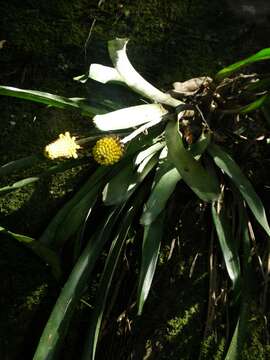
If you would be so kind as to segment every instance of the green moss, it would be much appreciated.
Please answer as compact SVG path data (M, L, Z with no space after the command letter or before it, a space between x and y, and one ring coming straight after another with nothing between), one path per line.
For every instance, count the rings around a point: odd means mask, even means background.
M249 322L249 327L247 340L241 355L241 360L264 360L270 358L270 345L265 343L264 339L265 339L267 329L265 327L264 321L261 316L257 316Z
M196 304L191 306L188 310L185 310L184 315L180 317L177 317L168 321L168 335L165 337L170 341L174 341L175 336L177 336L181 335L185 331L185 327L189 324L190 321L194 321L194 317L198 312L199 306L200 305Z
M24 308L25 306L28 310L32 310L38 305L39 305L46 294L48 289L48 285L46 284L41 284L38 288L31 292L31 294L27 296L23 305Z
M224 353L226 345L226 340L223 336L220 340L217 335L214 331L208 337L201 342L201 346L200 357L201 360L206 360L210 359L217 360L222 360L224 357Z

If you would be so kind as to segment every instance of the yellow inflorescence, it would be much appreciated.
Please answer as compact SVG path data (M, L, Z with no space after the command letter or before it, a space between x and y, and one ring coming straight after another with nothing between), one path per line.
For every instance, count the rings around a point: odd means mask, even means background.
M124 150L122 145L117 137L108 137L110 136L99 139L96 143L92 150L93 158L94 156L95 161L102 165L112 165L117 162L118 162L123 155Z
M76 158L78 157L77 153L77 149L81 148L80 147L75 141L75 137L71 137L69 132L65 132L65 134L60 134L58 139L45 147L45 156L46 156L51 159L54 159L62 157L67 158Z

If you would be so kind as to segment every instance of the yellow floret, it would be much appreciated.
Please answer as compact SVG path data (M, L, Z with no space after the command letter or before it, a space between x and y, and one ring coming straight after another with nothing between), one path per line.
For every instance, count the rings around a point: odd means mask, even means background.
M124 150L122 145L117 137L111 137L107 136L109 137L105 137L98 140L92 150L93 158L94 156L95 161L102 165L112 165L120 160L123 155Z
M81 148L80 147L75 141L75 137L71 137L69 132L65 132L65 134L60 134L58 139L45 147L45 156L51 159L54 159L62 157L67 158L76 158L78 157L77 153L77 149Z

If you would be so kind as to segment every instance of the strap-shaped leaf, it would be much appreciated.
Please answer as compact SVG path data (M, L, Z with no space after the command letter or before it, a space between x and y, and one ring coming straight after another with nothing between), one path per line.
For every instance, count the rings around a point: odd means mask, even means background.
M247 303L243 303L241 307L239 316L233 335L226 355L225 360L238 360L243 350L243 346L244 340L246 334L248 323L248 316L249 312L248 310L249 306Z
M243 240L242 242L243 246L242 267L243 271L242 292L240 311L238 319L231 341L226 355L225 360L235 360L239 359L239 354L241 354L247 333L248 325L248 319L250 303L250 293L255 290L251 288L253 283L251 273L251 250L250 239L249 235L247 214L242 201L238 202L239 208L239 223L242 229L241 234Z
M235 162L230 155L229 155L224 151L217 145L211 144L207 149L217 166L225 172L236 186L246 201L250 209L257 220L264 229L270 237L270 229L262 201L256 193L251 183L242 172L239 166Z
M165 104L171 106L175 107L183 103L178 100L173 98L168 94L163 93L148 82L137 72L131 64L127 56L126 51L126 47L129 39L116 39L108 42L108 48L110 56L112 60L113 64L123 80L131 89L147 98L151 99L152 101Z
M264 78L257 81L252 82L246 87L245 91L251 92L255 92L256 93L265 91L270 90L270 78L268 77L266 78Z
M217 199L219 195L219 185L217 177L215 175L211 174L204 168L200 162L195 160L190 151L187 150L184 146L183 141L178 129L178 123L175 121L170 121L167 125L165 133L169 159L171 160L179 172L182 178L187 184L201 200L206 201L212 201Z
M0 188L0 195L2 195L13 191L21 188L30 184L32 184L38 181L43 177L50 174L54 174L58 172L61 172L74 167L79 166L89 161L90 160L84 158L82 159L74 159L58 164L51 166L44 171L44 172L34 177L31 177L20 180L10 185ZM17 170L14 168L15 167L8 169L12 172ZM0 169L0 175L1 173L1 167ZM20 165L20 160L18 160Z
M264 106L266 106L270 104L270 95L267 94L260 97L254 101L247 105L239 109L238 112L243 113L243 114L251 112L256 110Z
M149 293L156 268L162 238L163 234L164 220L164 212L159 214L155 221L148 225L144 227L144 235L142 249L142 256L139 280L137 300L138 308L138 314L141 315L142 313L144 304L147 298Z
M99 167L93 175L89 179L71 199L60 209L56 215L49 224L40 238L41 242L50 246L55 246L54 242L55 242L57 232L65 220L68 215L76 205L80 203L80 202L89 192L95 186L109 173L110 169L105 167Z
M229 114L235 114L240 113L245 114L256 110L261 108L269 106L270 102L270 95L268 94L264 94L266 95L261 96L249 104L247 105L235 108L223 110L222 112Z
M109 82L124 82L121 76L117 70L111 67L105 66L98 64L92 64L90 65L89 74L89 78L102 83L105 84Z
M127 200L158 162L158 158L155 154L165 145L161 143L158 143L151 146L147 149L139 153L132 162L131 162L107 183L103 191L103 200L106 205L114 205L119 204ZM136 162L137 158L139 160Z
M4 86L0 86L0 95L4 95L23 99L44 104L55 107L65 109L69 109L74 108L78 109L85 115L91 116L105 112L103 108L97 108L87 105L85 99L69 98L64 97L44 92L39 91L22 89L13 87Z
M87 338L86 340L84 352L82 358L84 360L94 360L102 320L105 307L115 271L120 260L123 248L127 239L128 233L134 219L144 200L145 194L147 189L141 188L139 192L136 195L135 199L130 204L127 209L126 214L123 218L113 241L108 255L106 260L105 267L102 274L97 293L93 312L90 321L90 326Z
M225 213L224 207L222 203L222 199L212 204L212 213L213 221L215 226L223 256L228 274L232 281L235 292L235 297L239 296L240 276L241 276L240 269L240 264L239 259L236 248L236 242L232 235L231 228L230 224Z
M87 194L74 206L62 221L57 230L55 236L53 247L55 248L62 247L64 243L77 233L80 229L84 223L85 219L89 216L93 209L96 203L98 195L102 188L102 181L100 184L96 184L92 187L93 186L89 187Z
M81 296L83 291L89 282L89 279L93 270L97 260L101 253L105 244L108 240L111 234L111 232L118 218L120 212L118 209L111 211L104 224L97 231L89 241L86 247L74 267L58 298L43 332L34 356L34 360L46 360L53 359L60 344L63 340L66 334L73 311Z
M144 210L140 220L141 224L146 225L150 225L163 210L165 207L167 202L174 190L177 184L181 180L181 176L178 171L172 163L167 157L168 153L167 147L164 147L160 155L159 163L157 167L152 189L151 193L144 207ZM210 142L210 133L203 133L195 144L192 145L190 151L197 161L203 152L205 151Z
M173 192L175 188L177 183L181 180L181 176L173 164L168 160L167 155L167 148L164 148L160 155L160 159L156 171L155 177L153 183L153 187L150 196L145 204L143 213L139 222L143 225L150 225L155 220L165 207L168 200Z
M139 126L148 122L154 121L157 123L161 121L163 116L168 112L161 105L157 104L144 104L146 105L141 105L125 108L118 110L102 115L96 115L93 119L95 126L99 129L103 131L109 131L125 129L134 127Z
M38 241L30 237L12 232L0 226L0 233L7 235L15 239L26 246L26 247L30 249L44 261L45 263L50 265L53 274L58 280L61 276L61 272L62 273L60 264L60 260L57 254L53 251Z
M39 177L29 177L31 178L26 178L16 182L11 185L0 188L0 195L3 195L10 192L21 188L30 184L32 184L38 181L39 179Z
M259 61L268 60L270 59L270 48L266 48L261 50L255 54L237 62L230 65L219 71L216 75L216 80L220 80L228 76L229 76L243 67Z
M24 170L31 167L40 162L45 160L45 156L32 155L16 160L14 160L0 166L0 176L6 176L14 172Z

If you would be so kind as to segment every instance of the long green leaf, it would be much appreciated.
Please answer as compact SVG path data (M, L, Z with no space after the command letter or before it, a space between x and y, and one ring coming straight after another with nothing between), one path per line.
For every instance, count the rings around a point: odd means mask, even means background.
M0 188L0 195L3 195L10 192L21 188L30 184L32 184L38 181L39 179L39 177L30 177L16 182L11 185Z
M146 225L150 225L162 211L164 209L169 198L173 192L177 184L181 180L181 176L178 171L172 163L167 156L168 150L166 146L162 151L160 155L159 163L157 167L155 177L153 183L153 187L150 195L145 205L143 213L140 220L141 224ZM210 140L210 134L208 133L206 134L202 134L198 141L192 145L190 151L197 161L201 155L206 149L209 144Z
M257 81L252 82L246 87L245 91L258 93L259 92L266 91L270 89L270 78L268 77L266 78L264 78Z
M236 248L236 243L232 235L230 223L228 221L223 204L221 199L217 202L212 204L212 213L213 221L215 226L219 241L228 274L232 281L235 292L235 299L236 301L239 294L240 278L241 275L240 270L240 264L239 259Z
M245 114L256 110L267 106L270 104L270 95L266 94L258 98L249 104L244 106L228 109L222 111L223 113L232 114L236 114L240 113Z
M219 195L219 186L218 182L217 177L211 174L204 168L200 162L195 160L190 151L186 150L184 146L183 141L179 132L178 127L178 123L173 121L169 121L167 125L165 134L166 136L166 141L168 149L168 155L171 160L179 172L182 178L187 184L197 195L201 200L206 201L212 201L217 199Z
M57 254L53 251L38 241L30 237L12 232L0 226L0 233L7 235L15 239L19 242L23 244L28 248L30 249L44 261L45 263L50 265L52 272L56 279L60 279L62 271L61 272L60 260Z
M63 340L66 334L73 311L89 281L90 276L95 266L96 262L102 251L105 244L109 238L112 230L119 216L120 212L117 208L116 210L111 211L104 224L101 228L99 228L89 241L86 247L74 267L57 300L49 319L43 332L34 356L34 360L49 360L53 359L60 344Z
M4 86L0 86L0 95L10 96L44 104L55 107L65 109L69 109L73 108L78 109L85 115L91 116L102 113L107 112L102 108L96 108L86 104L85 99L69 98L64 97L44 92L39 91L22 89L13 87Z
M245 200L253 214L259 223L270 237L270 229L262 201L256 193L251 183L242 172L240 168L230 156L217 145L211 144L207 149L217 166L221 169L228 175L231 180L235 184Z
M162 238L163 234L164 222L164 212L159 214L155 221L148 225L144 227L144 236L142 248L142 256L139 280L137 300L138 308L138 315L141 315L143 310L144 304L147 298L149 293L156 268Z
M172 163L167 158L161 159L157 168L153 184L154 184L150 195L145 205L143 213L139 222L143 225L149 225L153 222L164 209L168 200L173 192L175 188L177 183L182 179L179 173Z
M74 196L60 209L56 215L49 224L40 238L40 241L46 245L54 247L54 243L56 238L56 234L59 228L73 208L86 196L93 187L97 184L109 173L110 169L105 167L99 167L94 174L90 176L90 177L86 182Z
M100 330L102 320L105 307L115 271L119 262L122 251L130 228L132 224L133 220L142 204L144 200L146 189L142 188L136 195L135 200L131 202L127 209L126 214L121 223L110 249L102 275L96 297L94 309L90 321L90 326L88 335L86 340L84 352L82 358L84 360L94 360L95 356L96 348Z
M237 71L243 67L259 61L268 60L270 59L270 48L265 48L255 54L237 62L230 65L219 71L216 75L216 80L220 80L232 74Z
M106 205L114 205L119 204L127 200L154 167L157 163L158 159L155 155L164 145L163 143L158 143L151 146L147 149L142 151L137 155L133 161L129 163L126 167L110 180L106 185L103 191L103 200Z
M10 192L21 188L28 185L36 182L39 181L42 177L64 171L68 169L76 167L86 163L90 160L86 159L82 159L76 160L78 159L74 160L66 161L65 162L51 166L45 170L44 171L44 172L34 177L32 177L26 178L16 182L11 185L5 186L1 188L0 189L0 195L3 195ZM1 168L0 171L1 173Z
M146 145L151 145L155 140L155 136L158 136L159 130L157 129L153 129L153 131L150 131L148 135L144 135L135 139L128 146L124 158L118 163L111 167L107 167L101 166L96 171L86 182L72 198L60 209L44 231L40 238L41 242L53 248L56 237L56 233L66 217L70 212L84 197L91 189L91 188L105 179L111 178L116 174L121 171L125 164L129 163L134 154Z
M93 186L89 187L87 194L74 206L61 222L56 232L55 236L54 245L53 243L54 248L61 248L64 244L67 241L78 232L84 223L86 218L92 211L96 203L98 195L102 188L102 181L100 184L96 184Z
M241 307L239 316L233 335L226 355L225 360L239 360L240 358L240 354L242 353L244 340L247 329L248 321L248 309L249 305L247 303L243 303Z
M248 318L250 302L250 294L252 290L251 265L251 248L248 228L247 215L245 210L241 201L238 201L239 207L239 222L242 229L241 233L243 240L243 255L242 259L243 265L242 298L239 317L227 352L225 360L237 360L242 351L247 332Z
M249 104L245 106L240 108L238 111L239 113L243 113L243 114L251 112L256 110L262 107L270 104L270 95L263 95L254 101Z
M32 155L33 156L28 156L20 159L11 161L5 164L0 166L0 176L6 176L14 172L24 170L33 166L38 163L46 160L44 156Z

